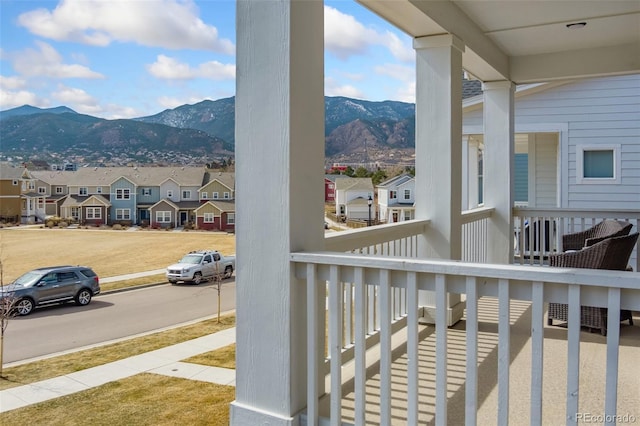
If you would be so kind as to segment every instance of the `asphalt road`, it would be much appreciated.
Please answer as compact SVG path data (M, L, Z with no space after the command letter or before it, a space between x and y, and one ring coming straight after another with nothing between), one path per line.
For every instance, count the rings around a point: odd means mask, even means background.
M96 296L88 306L77 306L73 302L60 305L54 305L35 309L30 315L11 319L5 332L4 351L4 362L9 363L75 349L173 326L217 314L218 294L217 289L211 282L198 285L162 285ZM235 277L223 281L221 293L221 312L235 309Z

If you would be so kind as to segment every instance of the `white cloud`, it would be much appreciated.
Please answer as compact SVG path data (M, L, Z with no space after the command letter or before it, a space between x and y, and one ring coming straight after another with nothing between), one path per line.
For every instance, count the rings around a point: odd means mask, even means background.
M366 27L352 16L343 13L329 6L325 6L324 10L325 16L324 27L325 25L325 49L333 54L340 59L345 60L354 55L363 55L369 50L371 46L378 45L387 48L392 55L397 59L404 62L409 62L415 59L414 49L408 43L404 42L395 34L389 31L379 32L374 29Z
M356 20L353 16L345 14L330 6L324 6L325 20L324 19L325 37L325 49L329 51L339 58L344 60L351 56L363 54L367 52L372 40L378 37L374 30L368 29L362 24Z
M201 96L190 96L178 98L170 97L166 96L162 96L157 99L157 103L161 106L166 109L172 109L183 105L192 104L198 103L204 100Z
M59 41L69 41L98 46L108 46L112 41L133 42L141 45L176 49L197 49L213 51L231 55L235 54L235 46L230 40L220 38L216 27L204 23L198 16L198 10L193 0L148 0L142 1L62 0L54 10L42 8L19 15L18 22L34 34Z
M411 46L404 42L395 34L389 31L384 34L378 34L379 45L380 44L388 48L392 55L397 59L403 62L415 62L415 51Z
M363 92L351 85L339 84L334 78L326 77L325 80L325 94L328 96L343 96L353 98L362 99L366 98Z
M109 104L105 109L106 113L107 111L109 116L103 117L109 119L123 119L140 117L142 114L134 108L130 107L113 104Z
M13 91L9 90L5 90L5 88L0 88L0 110L8 109L25 105L38 106L42 106L43 102L36 94L28 91L23 90Z
M415 68L402 65L398 64L388 63L383 65L374 67L376 74L388 76L397 80L405 81L406 82L415 80Z
M13 67L19 74L30 77L41 76L56 78L75 78L98 79L105 78L102 74L96 72L85 66L76 64L64 64L62 56L50 45L41 41L34 41L39 48L38 50L29 48L19 53L15 53L10 55L13 60Z
M27 87L27 83L25 79L15 76L8 77L0 76L0 88L10 90L22 89Z
M85 114L94 115L104 112L97 99L96 99L85 91L81 89L69 87L64 85L59 85L56 91L51 93L51 97L56 100L59 104L67 106L73 109L77 112Z
M201 64L197 67L193 68L188 64L182 63L175 59L164 55L158 55L156 62L147 66L149 73L155 77L160 79L175 80L188 80L198 78L202 78L214 80L227 80L235 78L235 65L229 64L225 64L215 61L206 62Z

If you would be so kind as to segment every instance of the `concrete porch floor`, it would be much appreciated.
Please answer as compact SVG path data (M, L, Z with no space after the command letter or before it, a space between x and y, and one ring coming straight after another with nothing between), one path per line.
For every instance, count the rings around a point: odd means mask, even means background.
M509 421L511 425L530 425L531 343L530 334L531 310L529 302L511 301L511 347ZM479 325L478 360L478 424L497 424L497 403L498 395L497 378L498 334L497 299L481 298L478 304ZM567 329L559 326L547 326L545 317L543 396L543 425L564 425L566 406ZM584 328L581 332L580 359L580 380L579 411L584 417L604 415L604 396L606 365L606 338L596 331L590 332ZM634 312L634 327L621 322L620 336L618 398L618 414L640 423L640 316ZM448 425L464 425L465 407L465 377L466 347L465 318L448 329ZM419 424L435 425L435 342L436 334L434 326L421 326L419 350ZM406 351L394 358L392 369L392 425L406 425L407 363ZM367 393L366 424L379 425L380 382L376 367L369 369L371 377L367 381ZM342 417L345 422L354 422L354 394L344 390Z

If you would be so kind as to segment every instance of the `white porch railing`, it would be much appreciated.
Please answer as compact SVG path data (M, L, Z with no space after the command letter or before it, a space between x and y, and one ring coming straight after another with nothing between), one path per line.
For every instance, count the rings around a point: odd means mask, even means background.
M487 239L488 221L494 210L493 208L484 207L462 212L462 260L467 262L484 263L487 261Z
M617 408L619 344L620 340L619 315L621 309L640 310L640 273L505 265L486 265L447 261L435 261L321 252L317 253L293 253L291 257L297 277L307 283L308 378L307 424L319 424L321 415L326 415L334 426L342 423L343 385L345 381L343 335L345 329L343 283L353 284L355 319L353 329L355 424L365 424L365 412L372 409L366 400L367 362L367 288L374 286L379 296L379 364L380 402L378 415L381 424L392 424L391 404L392 396L392 336L394 319L391 294L398 288L407 292L406 348L407 356L406 424L418 424L419 391L418 372L420 361L418 354L418 290L435 291L437 302L435 360L435 424L447 424L447 368L450 358L461 354L448 354L447 346L446 305L446 293L466 294L466 318L465 423L472 425L477 423L478 399L478 299L485 296L498 298L497 416L499 424L509 424L510 334L510 305L516 301L530 301L531 311L530 424L542 424L544 386L542 381L545 302L569 303L569 317L567 335L566 384L566 424L577 424L579 411L590 408L580 404L580 304L608 308L609 322L606 347L607 351L604 418L615 419ZM325 388L324 324L325 297L328 297L329 333L329 389ZM328 389L330 397L329 412L320 413L320 400ZM518 395L518 403L528 400Z
M550 253L562 252L562 235L569 233L581 231L588 228L605 219L625 220L634 224L631 233L638 232L640 221L640 211L634 210L596 210L574 209L542 209L517 207L513 209L514 223L515 255L521 264L543 264ZM640 270L640 259L637 254L637 246L631 256L630 263L636 272Z

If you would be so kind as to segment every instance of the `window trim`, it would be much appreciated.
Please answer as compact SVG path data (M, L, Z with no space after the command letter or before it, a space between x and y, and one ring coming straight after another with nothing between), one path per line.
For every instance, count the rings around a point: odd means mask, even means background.
M576 145L576 184L621 184L621 144L608 144L588 145ZM598 178L584 177L584 155L585 151L613 151L613 178Z
M227 213L227 225L235 225L235 213Z
M215 223L215 214L212 212L205 212L203 215L203 223Z
M131 220L131 209L125 208L117 208L116 211L116 220Z
M102 219L102 209L99 207L86 207L85 210L85 218L88 219L94 220L98 220Z
M191 190L182 190L182 199L191 199Z
M78 191L78 195L83 196L87 196L88 194L88 187L79 187Z
M116 190L115 199L118 200L130 200L131 198L131 189L129 188L117 188Z
M156 222L161 223L171 223L172 219L172 215L170 211L156 211Z

